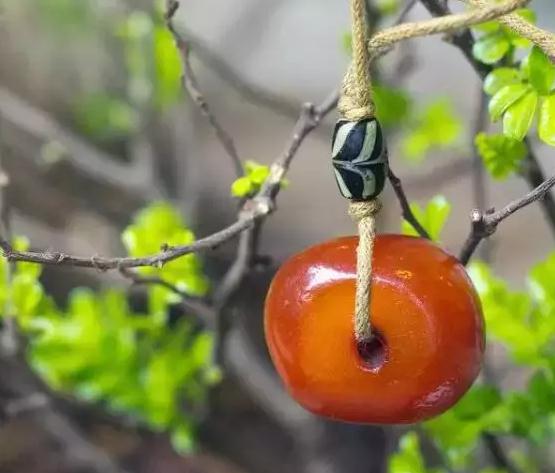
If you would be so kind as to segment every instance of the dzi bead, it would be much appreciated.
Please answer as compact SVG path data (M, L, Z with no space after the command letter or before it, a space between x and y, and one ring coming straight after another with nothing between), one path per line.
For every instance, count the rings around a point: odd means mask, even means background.
M388 164L387 149L379 122L375 119L367 119L355 122L342 120L337 122L334 132L332 146L332 159L336 180L342 195L346 198L356 200L369 200L375 198L382 192L385 182Z

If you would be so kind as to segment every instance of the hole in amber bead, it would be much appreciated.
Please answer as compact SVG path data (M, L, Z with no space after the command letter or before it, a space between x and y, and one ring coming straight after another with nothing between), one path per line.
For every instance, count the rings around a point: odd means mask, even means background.
M370 338L356 342L357 350L365 368L371 371L378 371L384 364L387 360L388 355L387 344L385 339L381 333L374 331Z

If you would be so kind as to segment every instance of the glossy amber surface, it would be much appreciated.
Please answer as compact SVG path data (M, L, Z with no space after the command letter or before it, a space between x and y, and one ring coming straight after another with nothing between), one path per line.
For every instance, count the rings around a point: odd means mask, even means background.
M271 284L265 307L265 335L272 359L290 394L304 407L319 415L350 422L388 424L412 423L438 415L453 405L469 388L479 373L484 349L483 319L479 299L464 269L457 260L427 240L399 235L380 235L375 243L373 287L371 306L372 322L385 344L385 358L378 368L371 369L359 353L353 331L357 237L345 237L320 244L292 257L281 268Z

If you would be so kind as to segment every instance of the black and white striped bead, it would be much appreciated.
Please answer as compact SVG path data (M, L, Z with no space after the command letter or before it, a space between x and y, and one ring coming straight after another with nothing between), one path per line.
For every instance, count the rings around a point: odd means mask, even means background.
M387 171L387 149L379 122L375 119L367 119L355 122L344 120L338 121L335 128L332 145L332 159L336 180L342 195L346 198L356 200L367 200L375 198L382 192L385 182Z

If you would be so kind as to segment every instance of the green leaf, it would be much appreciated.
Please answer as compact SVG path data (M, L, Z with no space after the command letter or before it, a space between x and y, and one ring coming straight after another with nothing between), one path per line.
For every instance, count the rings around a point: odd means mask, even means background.
M154 43L154 56L156 80L155 83L155 99L160 108L175 103L181 95L181 63L178 52L174 44L173 38L165 26L161 25L156 25L154 29L153 39Z
M530 86L520 83L507 85L496 92L489 102L489 111L492 121L497 121L507 109L525 95L530 90Z
M258 189L266 180L269 175L270 171L268 166L264 165L260 165L253 161L246 161L245 165L248 175L248 177L254 186Z
M512 85L521 82L520 72L514 68L507 68L497 68L488 74L484 82L484 92L489 95L493 95L495 94L504 87L508 85Z
M487 35L480 38L474 43L473 52L474 57L485 64L494 64L501 60L510 49L510 44L505 35L499 32Z
M462 128L462 122L453 109L451 102L442 98L428 104L428 105L416 115L408 133L405 135L401 144L403 153L406 158L418 163L423 160L426 154L435 148L443 149L454 144L460 136Z
M551 328L537 326L535 318L531 318L533 304L533 300L527 293L510 290L505 282L494 277L488 266L483 263L473 263L469 269L469 273L480 296L489 335L505 344L514 360L520 363L534 365L541 363L542 358L541 353L542 347L549 335ZM546 268L541 269L545 272Z
M147 256L159 252L163 245L176 246L187 245L195 242L195 235L185 224L179 213L170 204L163 202L155 202L137 214L132 224L126 228L122 235L122 240L128 251L129 255L134 257ZM194 296L202 296L208 291L208 282L202 271L202 266L197 255L189 254L164 264L161 268L148 267L137 269L141 274L158 276L185 292ZM176 296L171 291L164 289L166 303L174 303ZM165 309L157 305L161 312ZM152 300L160 301L158 297Z
M541 49L535 46L530 53L528 64L528 75L530 83L536 90L539 95L548 95L552 89L553 83L555 79L555 67Z
M138 117L136 112L128 103L121 99L103 94L92 94L81 99L77 104L74 111L77 124L83 132L92 137L101 140L110 140L127 136L135 130L138 124Z
M528 8L522 8L515 11L515 13L523 19L530 23L535 24L536 22L536 13L532 10Z
M501 395L498 389L492 386L476 385L464 396L454 408L454 413L460 420L474 420L479 418L501 403Z
M406 91L381 85L374 85L374 101L376 108L377 116L381 124L385 127L389 127L401 124L408 118L412 104L410 96Z
M548 414L555 411L555 398L554 394L555 390L555 383L552 377L548 376L545 372L539 371L533 375L528 384L528 393L535 409L544 414Z
M473 29L480 32L488 34L494 33L500 30L500 25L498 22L492 21L487 21L489 22L482 23L474 26Z
M523 140L531 127L536 110L538 101L538 94L534 91L529 91L522 97L508 108L503 117L503 131L506 136L519 140Z
M11 284L12 300L17 317L20 319L20 322L24 323L23 319L33 316L35 311L43 296L43 290L41 285L37 282L35 278L23 274L14 276Z
M185 424L181 424L173 430L171 436L171 441L174 448L177 452L183 455L191 455L194 451L195 445L193 432L191 426Z
M475 137L475 142L478 152L482 159L486 168L493 178L498 179L502 179L515 172L518 171L520 164L527 153L527 147L521 142L500 134L488 135L484 133L480 133Z
M539 136L542 141L551 146L555 146L555 94L542 99L539 110L538 131Z
M416 432L409 432L400 439L399 446L399 451L390 456L388 472L391 473L425 473L427 472L421 452L418 438Z
M377 8L382 16L387 16L395 14L399 9L399 0L378 0L376 3Z
M444 196L435 196L427 205L424 210L416 203L411 203L410 207L414 215L419 222L426 230L432 240L436 241L440 240L440 236L451 211L451 206ZM418 236L418 234L408 222L404 221L402 223L402 234L409 235Z
M270 170L269 166L259 164L251 160L249 160L244 163L245 175L235 180L231 187L231 194L235 197L247 197L258 192L270 174ZM287 181L283 180L281 183L282 187L287 185Z
M232 183L231 190L231 195L235 197L240 197L238 198L246 197L253 192L254 187L249 177L244 176L237 179Z

